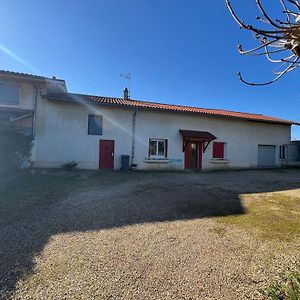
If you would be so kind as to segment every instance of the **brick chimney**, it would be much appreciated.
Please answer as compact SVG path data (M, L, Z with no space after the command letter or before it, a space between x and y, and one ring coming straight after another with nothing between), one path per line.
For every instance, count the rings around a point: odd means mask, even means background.
M128 100L129 98L129 92L127 87L126 86L123 92L124 96L124 100Z

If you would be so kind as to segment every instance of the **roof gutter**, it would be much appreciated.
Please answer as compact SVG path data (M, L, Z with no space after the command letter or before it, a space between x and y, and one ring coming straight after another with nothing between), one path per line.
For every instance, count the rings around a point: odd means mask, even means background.
M41 75L41 78L36 77L28 75L22 75L6 73L2 73L0 70L0 76L10 77L15 78L29 80L27 79L42 82L44 82L50 80L58 81L66 83L64 82L66 81L62 79L43 77Z

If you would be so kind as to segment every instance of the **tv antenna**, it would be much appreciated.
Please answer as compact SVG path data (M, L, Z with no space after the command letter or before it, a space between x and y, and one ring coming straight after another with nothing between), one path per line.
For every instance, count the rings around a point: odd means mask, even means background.
M120 77L124 78L128 80L128 89L129 93L128 94L130 95L128 95L130 99L131 89L131 73L122 73L121 72Z

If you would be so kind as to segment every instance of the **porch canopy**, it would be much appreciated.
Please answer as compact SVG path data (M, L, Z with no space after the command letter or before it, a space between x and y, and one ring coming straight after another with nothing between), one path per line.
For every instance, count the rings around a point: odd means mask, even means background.
M179 131L180 133L183 137L183 151L184 151L189 141L199 142L203 142L203 153L204 153L208 146L210 142L216 139L216 136L215 136L209 132L205 131L187 130L180 129Z

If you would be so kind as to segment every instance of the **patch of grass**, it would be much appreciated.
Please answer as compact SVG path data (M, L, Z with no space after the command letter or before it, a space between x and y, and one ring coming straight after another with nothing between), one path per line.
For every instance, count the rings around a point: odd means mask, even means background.
M225 227L217 226L213 228L212 231L217 234L220 238L223 238L226 234L227 231Z
M268 297L268 299L275 300L299 300L300 298L300 272L294 272L290 274L289 275L287 279L284 283L274 283L269 286L266 291L263 292L263 296L264 295Z
M230 215L218 219L220 222L239 227L247 230L253 233L258 233L264 238L274 239L291 240L300 236L300 198L289 196L282 193L269 193L271 194L253 195L246 195L242 197L244 208L245 206L245 214L239 215Z

